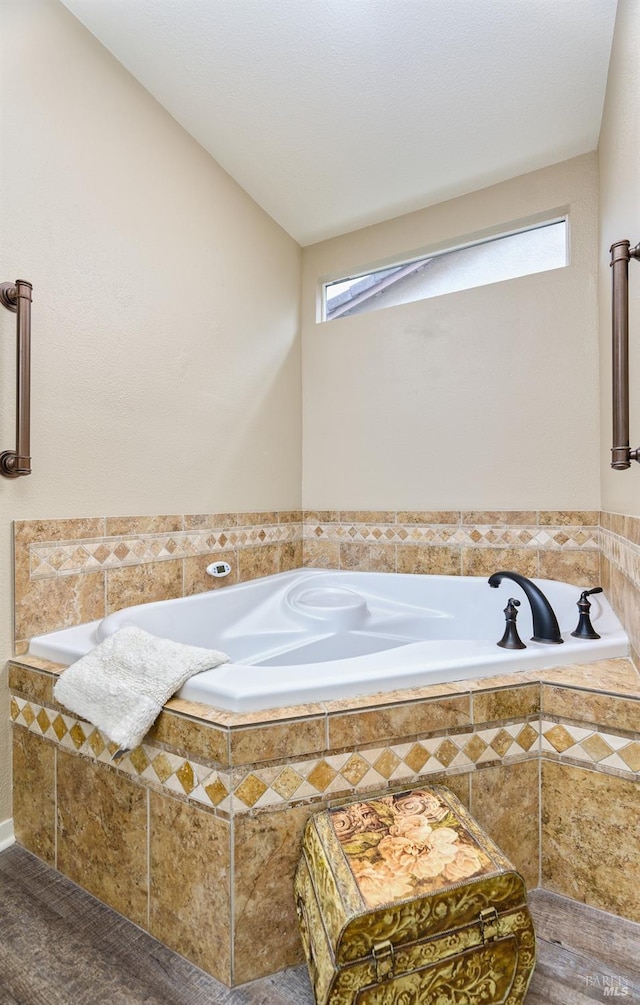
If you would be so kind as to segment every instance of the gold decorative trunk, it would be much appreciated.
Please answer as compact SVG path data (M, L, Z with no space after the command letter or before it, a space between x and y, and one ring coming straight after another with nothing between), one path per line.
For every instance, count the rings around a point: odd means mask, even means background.
M448 788L436 787L388 795L322 812L308 821L295 882L296 904L302 940L318 1005L520 1005L524 999L535 963L535 937L523 879Z

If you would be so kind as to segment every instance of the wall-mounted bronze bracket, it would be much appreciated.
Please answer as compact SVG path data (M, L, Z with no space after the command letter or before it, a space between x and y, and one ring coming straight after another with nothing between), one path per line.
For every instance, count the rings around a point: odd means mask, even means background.
M613 243L610 249L612 274L612 377L613 441L611 467L617 470L629 469L631 460L640 461L640 447L631 451L629 443L629 319L628 296L628 265L631 258L640 260L640 243L631 249L629 240Z
M14 283L6 282L0 284L0 303L10 311L16 314L16 334L17 354L16 377L17 394L16 405L16 449L3 451L0 455L0 474L6 477L14 478L31 473L30 438L30 378L32 285L23 279Z

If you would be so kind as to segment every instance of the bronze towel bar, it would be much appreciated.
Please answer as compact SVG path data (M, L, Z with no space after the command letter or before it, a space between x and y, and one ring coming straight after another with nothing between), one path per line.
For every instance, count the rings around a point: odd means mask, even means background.
M631 460L640 461L640 447L631 451L629 443L629 320L628 297L628 265L631 258L640 259L640 244L631 249L629 240L615 242L611 247L612 289L612 373L613 441L611 467L617 470L629 469Z
M30 363L32 286L29 282L17 279L14 284L9 282L0 283L0 302L9 310L16 313L17 345L17 361L16 374L17 390L16 413L16 449L3 451L0 455L0 474L6 477L13 478L31 474L30 437Z

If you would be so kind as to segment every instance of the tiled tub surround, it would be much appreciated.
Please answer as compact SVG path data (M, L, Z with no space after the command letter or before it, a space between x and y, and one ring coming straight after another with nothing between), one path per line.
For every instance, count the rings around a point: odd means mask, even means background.
M578 585L595 585L599 576L598 513L588 511L502 512L445 512L284 511L278 512L87 518L15 522L15 652L24 652L30 637L101 618L115 610L143 602L184 596L303 566L452 575L486 575L505 567L529 576L558 579ZM221 580L205 575L207 565L219 559L230 562L231 574Z
M640 666L640 518L603 512L601 516L600 544L601 550L601 568L602 584L619 618L623 624L629 637L636 665Z
M622 916L640 920L640 896L633 878L640 866L640 679L632 663L624 659L502 677L240 716L172 699L142 745L117 763L110 760L114 749L94 728L55 704L51 687L60 668L29 656L13 661L10 672L14 729L14 822L19 842L227 984L238 984L301 961L291 889L304 823L312 811L344 800L442 780L458 794L523 873L530 887L540 885Z
M599 513L592 511L451 511L426 512L404 511L305 511L303 515L304 566L388 572L410 572L443 575L489 575L499 568L507 568L527 576L555 579L579 585L597 582L599 574Z
M51 694L57 668L27 656L12 665L16 834L21 843L226 983L238 984L301 960L289 888L307 815L328 803L427 781L445 780L466 803L534 886L539 884L624 916L640 919L639 896L627 887L640 859L634 825L640 815L640 682L630 661L620 660L545 673L543 683L534 670L509 679L491 679L242 716L172 700L141 747L116 764L103 736L56 705ZM30 636L91 620L133 603L192 594L303 565L366 570L488 575L499 567L587 586L599 583L601 543L603 582L638 652L640 641L637 559L640 521L590 512L297 512L29 521L15 525L16 587L16 652L24 652ZM206 565L220 557L232 564L231 576L217 581L205 575Z

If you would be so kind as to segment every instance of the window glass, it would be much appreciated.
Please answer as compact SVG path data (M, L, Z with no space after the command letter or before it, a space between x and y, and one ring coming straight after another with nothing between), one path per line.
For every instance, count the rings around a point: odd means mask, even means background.
M562 218L527 230L503 235L469 245L439 252L429 257L400 263L373 272L326 283L323 288L323 317L326 321L358 314L562 267L567 265L567 220Z

